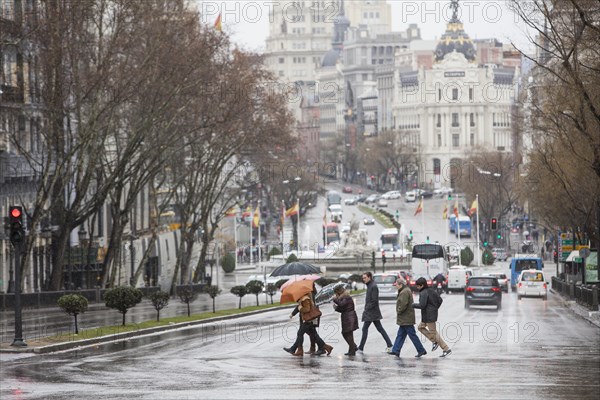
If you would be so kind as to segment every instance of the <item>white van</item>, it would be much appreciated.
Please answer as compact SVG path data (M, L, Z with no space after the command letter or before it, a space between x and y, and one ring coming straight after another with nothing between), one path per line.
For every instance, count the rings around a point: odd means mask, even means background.
M547 300L548 284L547 278L543 271L532 269L527 270L523 270L520 274L517 280L517 292L519 301L523 296L540 297L544 300Z
M473 274L472 270L468 268L457 267L453 267L448 270L448 291L464 291L468 280Z

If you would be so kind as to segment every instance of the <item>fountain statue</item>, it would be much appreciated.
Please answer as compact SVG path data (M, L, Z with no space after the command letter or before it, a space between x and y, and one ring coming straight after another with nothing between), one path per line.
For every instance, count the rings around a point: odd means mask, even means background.
M366 254L371 254L371 252L376 251L375 247L368 245L367 234L365 231L359 230L359 222L353 219L350 223L350 230L343 239L340 244L340 247L335 251L334 256L341 257L351 257L362 256Z

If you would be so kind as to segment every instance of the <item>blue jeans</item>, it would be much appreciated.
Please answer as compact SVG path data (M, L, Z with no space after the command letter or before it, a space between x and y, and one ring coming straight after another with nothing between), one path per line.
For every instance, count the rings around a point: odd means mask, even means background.
M410 339L415 347L418 353L426 353L425 349L418 337L415 330L414 325L408 325L404 326L399 326L397 334L392 350L393 353L400 353L407 335L408 335Z
M368 330L372 322L376 328L382 336L386 343L387 347L391 347L392 343L389 337L383 327L380 320L376 321L367 321L363 322L362 333L360 344L358 348L362 351L364 350L364 346L366 342L368 335Z

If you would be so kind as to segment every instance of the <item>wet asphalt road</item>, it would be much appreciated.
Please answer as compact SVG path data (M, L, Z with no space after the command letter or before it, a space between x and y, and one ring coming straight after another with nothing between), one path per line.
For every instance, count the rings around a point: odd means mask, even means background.
M353 357L343 356L346 347L339 331L339 317L328 305L324 306L320 335L335 348L330 356L295 358L281 349L291 343L297 329L297 320L290 321L284 310L105 345L46 355L16 354L1 354L0 399L295 399L368 398L555 399L596 399L600 389L600 330L570 313L553 294L546 302L539 299L518 300L515 293L504 294L502 311L484 307L465 310L462 294L445 295L439 323L443 334L454 352L446 358L439 358L440 349L420 359L414 359L416 351L408 340L398 358L384 354L385 342L372 326L364 353ZM386 329L393 341L396 332L394 301L382 301L381 305ZM357 297L359 317L363 307L363 297ZM355 340L360 340L360 330L355 332ZM431 350L431 343L425 342L426 350Z

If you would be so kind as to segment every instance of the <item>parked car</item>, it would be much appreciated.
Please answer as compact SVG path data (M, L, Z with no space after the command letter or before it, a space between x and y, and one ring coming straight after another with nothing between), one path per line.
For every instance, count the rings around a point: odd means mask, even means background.
M421 194L422 197L426 199L428 198L432 198L433 197L433 193L429 191L422 191Z
M506 261L508 257L508 255L507 251L503 248L493 248L492 250L492 254L496 260L501 261Z
M370 195L366 198L365 203L370 204L368 203L373 203L377 202L380 197L378 194L374 194Z
M375 225L375 219L371 217L366 217L365 219L364 217L363 224L366 225Z
M517 293L519 301L523 297L540 297L544 300L547 300L548 286L548 281L543 271L533 269L529 269L521 272L517 280Z
M342 193L352 193L353 191L352 187L348 186L345 186L342 191L344 192Z
M351 228L349 224L346 224L341 227L340 233L346 233L350 232Z
M493 277L487 277L484 276L480 277L474 277L470 278L465 289L465 293L464 297L465 301L464 305L465 309L469 309L471 305L495 305L500 311L502 302L502 290L497 279Z
M348 198L344 200L344 204L347 205L356 205L357 201L357 198L353 197L355 198Z
M439 188L434 190L433 193L435 195L443 196L448 194L453 193L453 188L441 187Z
M493 277L497 279L501 288L504 292L508 293L509 281L509 280L506 274L502 273L489 273L484 275L487 276Z
M400 199L401 197L401 193L398 191L389 191L382 195L382 198L387 200L394 199Z
M388 203L386 199L380 198L377 202L377 206L380 207L388 207Z
M405 197L405 202L415 202L417 197L416 193L413 191L408 191L410 192L406 192Z

